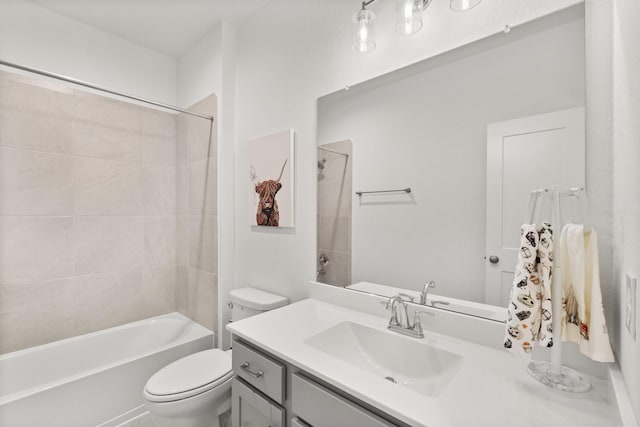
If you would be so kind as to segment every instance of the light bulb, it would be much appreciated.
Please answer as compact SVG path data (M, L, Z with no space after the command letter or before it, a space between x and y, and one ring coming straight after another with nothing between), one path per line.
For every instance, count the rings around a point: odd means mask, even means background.
M354 42L352 46L353 50L358 53L366 53L374 50L376 46L374 38L374 28L372 23L375 18L375 14L371 11L367 10L363 8L354 15L355 30L354 31Z
M407 35L412 34L420 30L423 26L422 17L423 7L425 3L423 0L397 0L397 13L396 32Z

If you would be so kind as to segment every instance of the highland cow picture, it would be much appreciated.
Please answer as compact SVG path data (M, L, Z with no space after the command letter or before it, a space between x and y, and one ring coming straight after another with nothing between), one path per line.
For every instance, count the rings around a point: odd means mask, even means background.
M249 141L248 149L250 188L250 225L255 226L278 227L294 227L293 209L294 205L293 180L294 176L294 133L292 129Z

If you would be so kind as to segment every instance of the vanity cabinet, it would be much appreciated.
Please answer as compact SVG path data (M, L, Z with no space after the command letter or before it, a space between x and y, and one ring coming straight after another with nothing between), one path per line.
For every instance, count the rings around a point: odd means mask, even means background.
M232 427L389 427L406 425L372 408L343 392L321 382L294 365L285 362L263 350L234 337L233 343L232 364L235 376L232 385Z

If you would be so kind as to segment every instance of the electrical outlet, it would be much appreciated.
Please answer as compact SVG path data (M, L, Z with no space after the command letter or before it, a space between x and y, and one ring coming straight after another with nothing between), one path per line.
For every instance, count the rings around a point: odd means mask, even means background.
M631 337L635 340L636 338L636 313L637 309L636 305L637 293L637 279L627 274L626 279L625 302L625 326Z

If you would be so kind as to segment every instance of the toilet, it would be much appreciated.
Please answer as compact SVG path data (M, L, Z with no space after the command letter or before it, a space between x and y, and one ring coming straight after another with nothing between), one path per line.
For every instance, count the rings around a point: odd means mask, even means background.
M233 376L232 367L231 350L209 349L186 356L158 370L146 383L143 392L145 407L154 417L165 420L166 425L181 427L225 427L230 424L229 413L231 405L231 381ZM232 307L231 320L236 321L289 304L287 298L254 288L246 287L230 291Z

